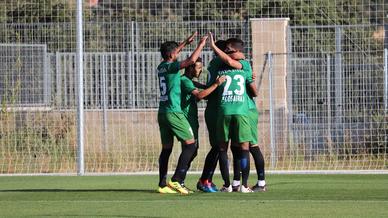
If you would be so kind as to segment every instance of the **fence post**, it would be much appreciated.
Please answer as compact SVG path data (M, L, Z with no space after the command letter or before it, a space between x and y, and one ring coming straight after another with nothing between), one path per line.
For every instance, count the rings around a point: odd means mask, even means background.
M336 143L338 143L339 137L344 134L341 132L343 127L342 124L343 121L342 116L343 99L342 98L343 89L342 82L343 84L342 71L342 32L341 27L336 27L335 30L335 81L334 79L335 87L335 106L336 110L335 115L336 119L335 120L336 126L335 124L336 132ZM339 148L337 145L337 155L339 152Z
M77 15L76 19L77 19L76 31L77 37L76 36L77 48L77 58L76 62L78 78L78 97L77 118L77 138L78 150L77 175L84 175L84 115L83 92L83 29L82 14L83 16L82 0L77 0Z
M271 168L274 169L276 164L276 150L275 145L276 147L275 136L275 129L274 122L275 124L274 117L275 119L274 114L273 95L273 69L272 54L270 50L267 54L268 55L269 71L269 92L270 116L270 144L271 148L270 165Z
M102 97L103 117L103 150L106 151L108 147L107 144L107 98L106 100L107 93L107 89L106 66L106 54L102 54L102 71L101 69L102 75Z
M327 130L328 146L330 154L331 156L332 154L332 146L331 127L332 129L331 124L332 119L331 116L331 65L330 63L331 59L330 54L328 54L326 55L327 73L326 77L327 87L327 98L326 96L327 102L326 101L327 105Z
M387 113L388 109L388 48L385 48L384 51L384 105L385 113Z

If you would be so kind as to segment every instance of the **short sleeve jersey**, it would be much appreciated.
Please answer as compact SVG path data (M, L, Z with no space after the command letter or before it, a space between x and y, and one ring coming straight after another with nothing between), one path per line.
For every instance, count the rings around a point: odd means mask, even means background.
M190 80L187 76L183 75L182 77L181 75L181 107L184 114L186 118L191 120L192 119L197 120L198 118L198 112L196 99L194 95L192 95L192 91L196 89L191 79Z
M159 80L160 92L159 113L178 112L182 112L181 107L181 86L180 63L177 61L173 62L163 62L157 67L157 71Z
M252 82L252 73L249 73L249 69L251 72L251 68L249 62L245 60L241 60L240 62L242 65L242 69L235 69L230 67L222 68L218 72L218 76L225 75L226 80L220 87L218 91L218 97L220 104L220 112L224 115L231 115L235 114L246 115L249 109L249 98L246 91L246 85Z

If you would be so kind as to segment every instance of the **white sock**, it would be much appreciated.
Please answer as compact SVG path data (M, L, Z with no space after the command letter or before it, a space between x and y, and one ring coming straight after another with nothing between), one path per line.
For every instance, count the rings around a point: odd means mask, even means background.
M265 186L266 184L265 180L258 180L258 183L257 181L258 186Z
M238 180L233 180L232 185L233 186L239 186L240 185L240 181Z

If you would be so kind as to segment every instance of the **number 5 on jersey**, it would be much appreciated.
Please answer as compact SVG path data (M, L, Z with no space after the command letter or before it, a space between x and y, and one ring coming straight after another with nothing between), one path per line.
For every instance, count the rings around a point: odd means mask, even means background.
M159 77L160 93L160 101L167 101L168 99L168 95L166 95L167 93L167 88L166 81L164 76L160 76L162 77Z

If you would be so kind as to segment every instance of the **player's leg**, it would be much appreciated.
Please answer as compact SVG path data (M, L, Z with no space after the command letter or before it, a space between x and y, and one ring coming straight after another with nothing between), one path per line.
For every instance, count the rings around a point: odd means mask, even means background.
M175 172L170 181L168 185L172 187L182 194L188 194L189 190L185 189L182 185L186 176L189 163L193 156L196 151L197 147L195 141L193 132L187 120L182 113L168 113L167 119L174 134L183 144L183 148L178 160L178 163Z
M217 136L219 143L219 161L221 174L224 181L223 187L219 190L222 192L232 192L232 187L230 183L229 172L228 159L227 152L229 140L229 129L233 128L231 120L231 116L225 115L220 115L217 122Z
M162 150L159 157L159 183L158 192L161 193L177 193L176 191L167 186L167 181L166 181L168 169L168 163L170 155L172 151L173 141L173 136L172 132L168 126L165 114L158 114L158 121L160 130L162 145Z
M217 144L216 131L217 119L214 117L217 117L216 114L211 111L207 110L205 110L205 120L208 131L210 146L211 144L211 148L206 156L202 174L197 184L197 189L206 192L216 192L217 190L216 185L212 186L212 179L215 169L217 165L219 154L219 149Z
M252 187L252 190L256 192L261 192L266 191L265 176L265 164L263 156L258 145L258 132L257 128L258 122L258 112L255 107L255 109L250 110L248 115L249 115L251 125L252 135L252 140L250 143L250 149L249 149L254 161L258 179L257 183Z
M187 170L188 172L190 168L193 160L194 160L198 153L199 143L198 134L199 124L197 119L190 119L188 118L189 123L191 128L193 132L196 145L196 149L190 160L188 164ZM184 182L186 178L187 173L182 180L183 180L182 184L180 184L190 192L188 193L193 193L194 191L185 186ZM181 143L182 147L182 152L184 149L184 145L185 144Z
M241 157L241 149L238 143L233 139L232 140L231 144L231 148L233 159L233 177L232 188L234 192L235 192L239 191L240 187L241 169L240 163Z
M263 156L261 151L258 145L257 144L255 145L251 145L250 148L250 152L254 160L257 173L258 177L258 181L257 182L252 188L253 191L256 192L262 192L266 191L265 172L265 164Z
M234 117L236 125L235 132L236 130L236 135L233 137L236 137L241 149L240 161L241 173L242 177L241 182L240 191L245 193L253 191L249 189L248 183L249 176L250 170L250 164L249 147L249 143L252 139L252 135L250 130L251 128L248 116L242 115L235 115Z

